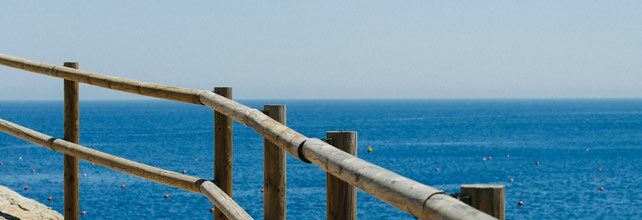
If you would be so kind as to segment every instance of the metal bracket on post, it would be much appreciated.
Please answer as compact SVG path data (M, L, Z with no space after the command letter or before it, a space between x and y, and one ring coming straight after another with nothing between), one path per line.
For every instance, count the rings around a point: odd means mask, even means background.
M461 201L475 208L501 220L505 220L505 189L504 185L482 184L469 184L465 185L461 185L460 189L460 193L464 199Z

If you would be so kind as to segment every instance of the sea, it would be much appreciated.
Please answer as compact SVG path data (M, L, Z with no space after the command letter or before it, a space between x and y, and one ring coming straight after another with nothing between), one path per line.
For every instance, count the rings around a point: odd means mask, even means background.
M342 130L358 132L358 157L425 184L452 193L458 192L462 184L501 184L506 186L506 219L642 219L642 99L572 99L492 100L239 100L244 104L261 110L264 104L287 104L287 125L309 137L324 138L326 131ZM203 106L155 100L121 101L82 101L80 105L80 143L85 146L142 163L207 179L213 178L213 111ZM211 204L203 196L114 171L83 160L80 165L80 209L85 212L83 219L212 219ZM56 152L0 133L0 183L59 212L63 213L63 156ZM235 122L233 145L233 198L254 218L263 219L263 138L248 127ZM287 217L291 219L326 219L326 202L325 174L321 169L288 156L287 163ZM63 137L63 107L61 101L1 101L0 118L13 122L56 137ZM409 215L358 189L358 219L414 219Z

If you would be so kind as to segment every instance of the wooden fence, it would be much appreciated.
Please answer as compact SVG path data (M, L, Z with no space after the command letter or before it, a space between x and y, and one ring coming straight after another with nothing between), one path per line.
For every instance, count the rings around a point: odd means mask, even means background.
M83 159L106 167L153 181L202 194L216 206L215 219L252 219L247 213L232 200L232 120L236 120L258 132L265 140L265 173L264 210L266 219L285 219L285 152L306 163L311 163L328 172L328 219L354 219L356 215L356 197L354 186L420 219L494 219L493 217L462 202L437 189L425 185L363 160L353 155L356 147L356 133L346 132L328 132L328 141L307 137L290 128L285 125L285 105L266 105L263 111L248 107L232 100L232 89L227 87L216 88L215 91L188 89L120 78L78 69L78 63L66 63L63 67L0 54L0 64L19 69L64 79L65 93L65 140L55 138L29 129L0 118L0 130L11 135L65 154L65 219L78 219L78 159ZM215 177L214 182L169 171L139 163L91 149L78 144L78 83L82 83L130 93L206 106L215 111Z

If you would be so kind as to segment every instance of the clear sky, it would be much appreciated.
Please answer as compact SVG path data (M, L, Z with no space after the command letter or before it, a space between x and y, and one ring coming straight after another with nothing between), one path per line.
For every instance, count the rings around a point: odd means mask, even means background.
M210 89L215 86L233 86L236 98L575 98L642 98L642 1L541 0L537 1L282 1L275 2L259 1L45 1L8 0L0 5L0 53L56 64L66 61L78 61L83 69L134 79L200 89ZM62 99L62 81L53 78L0 67L0 100L23 100ZM83 86L80 99L136 99L140 97L88 86Z

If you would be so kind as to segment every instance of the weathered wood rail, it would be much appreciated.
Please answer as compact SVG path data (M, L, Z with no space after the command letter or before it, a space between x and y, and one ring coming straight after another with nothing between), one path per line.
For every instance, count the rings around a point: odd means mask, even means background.
M219 188L210 181L178 173L139 163L95 150L65 140L54 138L45 134L35 131L2 119L0 119L0 131L30 142L73 157L82 159L119 171L164 184L186 190L203 194L229 217L232 219L252 219L246 212Z
M258 110L248 107L211 91L182 88L138 81L120 78L63 66L58 66L0 54L0 64L19 69L64 79L70 81L146 96L206 106L217 112L222 119L226 117L238 121L259 133L269 142L266 146L275 146L304 162L314 164L328 173L350 185L358 188L420 219L495 219L487 214L469 206L437 189L425 185L358 158L319 139L306 137L278 121ZM225 216L232 219L250 219L251 217L230 198L231 192L226 192L211 182L145 165L90 149L70 142L54 138L0 119L0 130L12 135L66 154L100 164L113 169L147 179L194 192L199 192L208 197ZM268 210L274 213L274 218L285 219L284 210ZM267 207L285 208L283 204ZM219 172L227 172L231 173L231 169ZM230 135L221 135L231 138L231 128ZM223 152L227 154L231 156L231 152ZM285 168L269 168L283 170ZM282 172L273 170L269 172Z

